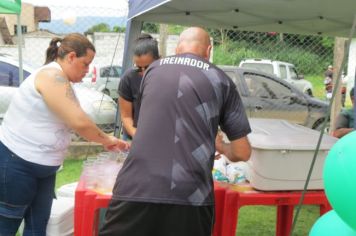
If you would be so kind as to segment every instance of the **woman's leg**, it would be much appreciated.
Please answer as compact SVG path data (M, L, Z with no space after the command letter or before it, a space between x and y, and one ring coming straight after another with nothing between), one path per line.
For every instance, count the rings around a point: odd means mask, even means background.
M55 178L55 174L53 174L44 178L38 179L37 184L38 188L37 189L37 193L34 197L33 201L26 211L25 218L25 226L23 236L34 236L32 235L41 236L46 236L46 229L49 218L54 195Z
M26 164L17 157L0 142L0 236L11 236L15 235L20 225L26 210L33 198L36 187L36 180L28 171Z
M15 235L23 218L25 218L25 226L24 235L39 236L45 235L46 228L51 208L54 192L55 175L59 166L45 166L26 161L13 153L9 150L0 142L0 236L10 236Z

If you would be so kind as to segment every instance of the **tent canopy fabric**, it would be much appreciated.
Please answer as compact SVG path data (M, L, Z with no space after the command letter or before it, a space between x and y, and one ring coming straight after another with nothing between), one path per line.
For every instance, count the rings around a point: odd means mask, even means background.
M218 28L235 29L243 31L272 32L288 33L310 35L321 35L347 37L353 22L356 12L356 4L354 0L246 0L153 0L149 1L143 0L129 0L129 19L147 22L202 26L214 28Z
M19 14L21 11L21 0L1 0L0 3L0 13L5 14Z
M123 69L124 71L132 65L132 51L134 39L140 34L143 22L159 23L192 26L199 26L213 28L234 29L242 31L272 32L296 34L329 36L348 37L356 15L356 4L354 0L149 0L129 0L129 6L128 21L126 30L124 56L123 59Z

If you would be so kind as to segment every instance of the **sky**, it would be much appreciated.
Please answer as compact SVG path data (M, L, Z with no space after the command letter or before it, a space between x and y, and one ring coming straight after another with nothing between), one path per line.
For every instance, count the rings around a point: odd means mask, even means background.
M22 0L23 3L28 3L32 4L36 6L46 6L50 8L51 12L52 19L61 19L76 16L76 17L83 16L118 16L127 15L128 7L128 0Z

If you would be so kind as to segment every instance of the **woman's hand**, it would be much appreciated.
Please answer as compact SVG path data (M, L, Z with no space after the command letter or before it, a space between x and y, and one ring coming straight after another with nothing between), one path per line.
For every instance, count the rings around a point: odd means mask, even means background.
M127 142L117 138L113 136L109 136L109 142L103 144L104 148L108 151L128 151L130 147L130 143Z

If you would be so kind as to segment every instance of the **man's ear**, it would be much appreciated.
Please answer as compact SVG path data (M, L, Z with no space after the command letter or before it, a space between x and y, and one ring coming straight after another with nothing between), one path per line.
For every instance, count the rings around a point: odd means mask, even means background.
M209 45L206 50L206 58L205 59L209 61L210 61L210 57L212 46L213 45Z
M177 45L175 52L177 53L175 54L179 54L179 50Z

